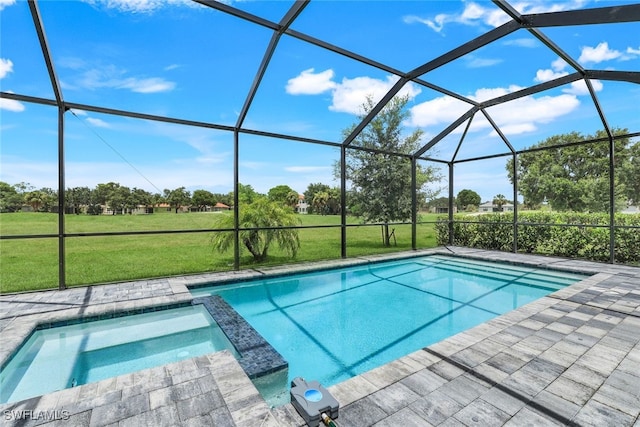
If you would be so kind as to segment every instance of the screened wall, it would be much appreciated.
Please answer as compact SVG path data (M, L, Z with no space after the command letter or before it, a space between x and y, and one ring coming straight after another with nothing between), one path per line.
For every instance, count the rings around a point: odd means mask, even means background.
M587 4L541 2L537 7L500 1L478 3L365 1L177 2L30 1L3 4L1 14L2 199L2 292L6 292L256 267L255 261L244 251L243 232L259 229L297 229L301 245L295 259L274 244L266 265L350 257L452 244L512 251L563 255L613 263L640 264L640 223L634 210L640 205L640 39L640 4L621 1ZM254 226L242 222L241 212L250 202L247 189L266 194L272 188L285 184L301 195L314 183L326 184L335 192L329 214L314 215L290 225ZM350 165L363 153L402 172L412 186L392 191L411 207L403 218L362 221L372 207L358 198ZM364 137L398 96L406 100L403 133L421 132L412 149L399 151L395 145L369 145ZM94 200L100 215L87 215L88 205L74 201L84 189L115 192L121 187L165 198L136 203ZM170 202L201 190L232 197L223 203ZM474 209L456 204L455 197L466 188L482 195ZM211 247L214 236L227 236L230 246L223 256ZM543 242L569 242L579 234L592 240L576 240L558 253ZM215 215L228 215L232 222L216 222ZM18 195L20 208L7 208ZM561 217L548 215L551 210L568 213Z

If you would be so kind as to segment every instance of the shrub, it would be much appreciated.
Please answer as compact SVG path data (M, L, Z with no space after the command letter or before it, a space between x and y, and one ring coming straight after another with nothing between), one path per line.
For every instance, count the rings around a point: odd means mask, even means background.
M608 261L610 238L608 223L609 215L605 213L594 214L578 213L554 213L544 212L530 213L519 213L518 234L518 250L522 252L552 255L574 258L582 258L597 261ZM509 251L513 249L513 213L493 213L474 217L459 215L454 216L453 233L453 245L496 250ZM640 231L636 228L616 228L614 233L615 243L615 262L636 264L640 263ZM640 215L615 214L614 225L634 227L640 226ZM448 244L449 228L446 220L441 220L436 224L437 244ZM536 225L538 224L559 224L557 225Z

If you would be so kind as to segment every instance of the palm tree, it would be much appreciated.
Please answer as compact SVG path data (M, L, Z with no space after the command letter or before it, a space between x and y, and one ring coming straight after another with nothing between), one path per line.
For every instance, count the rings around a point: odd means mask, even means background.
M315 213L320 213L324 216L327 212L327 207L329 200L329 195L326 191L322 191L315 194L312 201L312 205Z
M46 202L47 195L43 192L38 190L36 191L32 191L24 194L24 199L25 203L31 206L34 212L38 212L40 209Z
M504 195L500 194L499 194L494 197L493 202L494 205L498 206L498 211L502 212L503 210L503 206L508 203L508 201Z
M244 205L239 212L239 228L244 229L239 232L240 240L253 256L256 262L261 262L267 259L268 250L274 242L290 256L295 257L300 246L299 238L297 229L283 228L278 227L292 227L300 224L299 219L291 210L279 203L270 201L265 198L260 198L252 203ZM223 253L233 247L234 241L233 233L227 232L217 232L212 238L213 248ZM230 229L234 228L234 218L232 214L219 215L216 227Z

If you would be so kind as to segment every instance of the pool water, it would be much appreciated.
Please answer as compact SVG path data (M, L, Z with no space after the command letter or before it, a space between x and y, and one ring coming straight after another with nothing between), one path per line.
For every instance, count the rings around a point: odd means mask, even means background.
M192 289L192 293L199 296L218 294L249 322L289 363L289 381L296 377L319 381L326 387L360 374L493 318L585 278L583 275L443 256L427 256L417 258L226 285Z
M0 403L14 402L62 389L98 381L127 373L162 365L226 349L237 357L235 349L202 304L83 323L35 331L0 373Z

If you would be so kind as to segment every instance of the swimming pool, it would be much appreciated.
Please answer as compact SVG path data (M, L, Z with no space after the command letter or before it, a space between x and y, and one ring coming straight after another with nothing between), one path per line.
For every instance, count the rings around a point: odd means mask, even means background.
M162 365L226 349L237 357L238 353L202 304L162 310L35 330L0 373L0 403L14 402L54 391L89 383L144 369Z
M416 258L246 282L197 288L190 290L196 296L219 295L239 313L289 362L289 380L299 376L329 386L370 370L493 318L585 278L585 275L436 255Z

